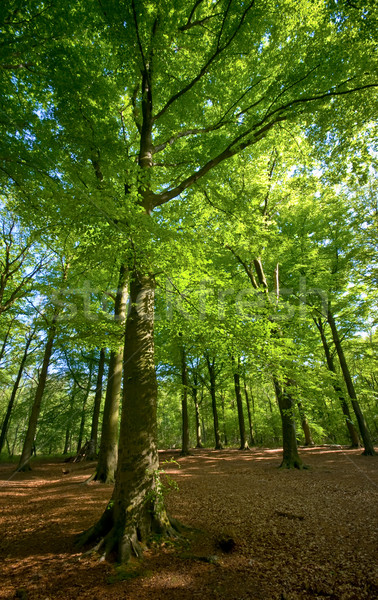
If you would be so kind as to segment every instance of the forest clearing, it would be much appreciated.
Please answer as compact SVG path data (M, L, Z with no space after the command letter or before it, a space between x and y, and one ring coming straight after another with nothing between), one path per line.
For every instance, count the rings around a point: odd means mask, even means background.
M300 450L304 461L310 468L304 471L277 469L281 454L279 449L227 450L193 450L190 456L180 457L178 451L159 452L161 468L179 486L167 494L166 501L170 514L195 531L184 532L184 540L165 541L162 548L152 545L141 561L122 568L111 562L100 562L98 555L83 557L74 547L75 536L99 517L111 495L112 486L93 483L82 485L93 471L94 463L82 462L69 465L69 474L61 473L66 462L36 459L32 473L18 473L13 477L14 466L5 464L0 466L1 488L1 599L54 600L184 600L194 598L210 600L373 600L378 594L377 549L377 463L357 450L325 446ZM234 540L235 546L221 546L227 536Z

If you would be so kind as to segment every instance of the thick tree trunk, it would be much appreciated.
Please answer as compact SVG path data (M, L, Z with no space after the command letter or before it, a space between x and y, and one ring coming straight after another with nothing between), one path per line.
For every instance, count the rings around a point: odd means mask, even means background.
M128 294L128 271L125 265L122 265L120 269L118 287L114 311L114 319L122 325L122 344L117 351L115 350L111 351L108 373L107 385L104 408L101 439L97 468L93 478L102 483L114 483L118 457L118 445L119 403L121 390L122 380L123 361L126 309Z
M356 448L360 447L360 442L358 433L353 423L348 404L343 394L341 387L334 381L333 386L335 392L339 398L343 414L344 414L346 424L351 442L351 447ZM326 358L327 366L330 372L334 373L336 376L336 369L330 349L326 338L322 320L314 318L314 321L320 333L322 343Z
M274 385L282 422L283 448L283 459L280 468L293 468L302 469L304 466L300 457L299 457L296 438L296 432L294 416L294 402L289 392L283 388L277 378L278 377L273 377Z
M364 445L364 453L362 454L372 456L376 454L374 448L371 438L364 416L360 407L352 380L337 330L335 320L329 308L328 311L328 320L332 333L334 343L337 351L342 372L347 389L358 424L360 432Z
M182 393L181 397L182 413L182 444L181 455L185 456L189 454L189 429L188 406L187 398L188 390L188 374L185 351L184 346L181 349L181 373Z
M208 368L210 383L210 392L212 404L213 419L214 427L215 449L221 449L223 448L220 437L219 425L219 421L216 400L216 393L215 370L215 363L214 358L210 363L210 359L208 355L205 356Z
M244 416L242 400L240 384L240 377L239 373L240 363L240 359L238 359L238 363L236 368L234 357L232 361L234 369L234 385L238 416L238 420L240 436L240 450L244 450L248 449L248 443L246 437Z
M31 470L30 461L32 455L35 435L42 402L43 394L45 389L49 365L52 353L54 340L56 332L56 328L57 312L56 312L53 318L48 334L47 342L45 348L42 366L38 381L37 389L35 395L26 435L21 456L17 468L18 471L26 471Z
M99 362L98 367L98 371L95 394L94 404L92 417L91 436L90 434L89 448L87 460L95 460L97 456L97 449L98 427L99 418L102 395L103 378L105 363L106 353L103 347L100 352Z
M26 344L19 368L17 376L15 381L13 387L10 399L7 408L1 431L0 438L0 453L1 453L6 437L7 432L12 411L21 380L28 355L29 348L35 333L34 330L27 339Z
M244 377L243 381L244 385L244 391L246 402L248 418L250 441L251 446L256 446L256 443L253 431L253 424L251 410L250 401L247 388L246 382Z
M158 472L157 429L156 411L157 407L157 391L154 355L153 319L154 315L154 277L133 271L130 286L130 297L131 307L127 317L124 354L124 375L123 400L119 447L119 455L115 486L112 497L104 513L96 525L80 536L79 544L97 541L95 549L105 556L115 552L117 562L127 562L132 555L140 556L143 548L151 534L176 535L165 510Z

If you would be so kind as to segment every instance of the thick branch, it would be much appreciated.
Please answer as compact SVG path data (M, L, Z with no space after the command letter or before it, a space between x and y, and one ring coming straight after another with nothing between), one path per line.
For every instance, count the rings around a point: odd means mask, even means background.
M378 84L368 84L355 88L338 92L328 91L312 97L299 98L285 104L268 114L250 129L244 132L235 138L224 151L212 159L174 188L160 194L150 194L148 199L152 207L159 206L176 197L186 189L195 183L217 165L255 143L265 136L270 129L276 124L289 118L289 114L283 115L284 112L299 104L304 104L315 101L349 94L371 88L378 87ZM243 142L241 140L249 135L253 136ZM272 119L262 127L268 119ZM260 130L255 131L260 126Z
M255 143L265 136L270 129L278 122L287 119L282 116L275 119L253 134L251 130L246 131L233 140L225 150L209 161L194 173L188 177L177 186L171 190L157 194L150 194L148 199L152 207L159 206L176 197L186 189L191 186L215 167L222 162ZM251 133L253 137L242 143L240 141Z

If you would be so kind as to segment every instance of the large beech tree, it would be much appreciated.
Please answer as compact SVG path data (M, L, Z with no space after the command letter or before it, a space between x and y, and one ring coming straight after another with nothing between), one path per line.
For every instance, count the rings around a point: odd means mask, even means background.
M294 120L322 136L330 127L356 122L356 115L362 106L365 119L374 114L377 83L374 31L369 23L376 8L371 0L360 9L353 3L304 0L281 3L271 0L204 0L178 1L106 0L92 4L78 0L43 5L36 0L16 11L10 5L4 19L7 54L0 62L9 117L0 123L7 133L2 166L7 185L15 184L35 211L42 209L61 218L73 208L87 217L90 206L98 227L108 224L123 231L131 245L126 260L130 275L130 310L126 320L123 402L116 484L111 501L98 523L82 536L81 542L95 542L105 556L114 551L119 561L127 561L132 554L139 555L151 532L173 535L175 523L167 516L159 494L156 436L156 382L154 358L154 274L158 269L158 228L161 224L161 206L180 196L184 200L186 191L231 157L255 146L252 158L257 159L260 139L273 139L279 127ZM25 93L26 124L11 98ZM50 187L55 184L61 193L52 196ZM27 187L33 173L34 186ZM369 93L370 105L363 100Z

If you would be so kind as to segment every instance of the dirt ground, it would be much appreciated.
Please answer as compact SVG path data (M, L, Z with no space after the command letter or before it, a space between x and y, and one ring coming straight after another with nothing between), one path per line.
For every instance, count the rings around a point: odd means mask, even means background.
M57 461L35 461L31 473L12 475L15 465L5 464L0 465L0 599L49 600L164 600L297 600L301 599L372 600L378 596L377 549L376 543L377 517L378 458L362 456L360 451L341 448L316 447L300 451L310 469L302 472L277 470L280 460L280 450L224 451L194 450L191 456L181 458L176 451L161 453L161 463L167 477L177 482L179 489L168 492L166 500L170 514L194 529L188 540L152 547L141 562L126 569L107 562L100 562L96 556L84 556L74 549L74 536L98 520L111 495L112 487L94 483L81 485L93 471L94 463L65 464ZM222 548L222 538L229 536L235 543L234 548ZM61 472L68 466L69 474ZM172 457L177 462L166 462Z

